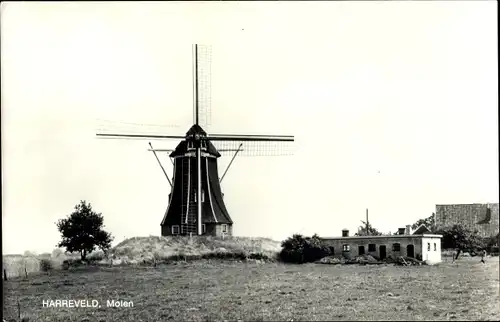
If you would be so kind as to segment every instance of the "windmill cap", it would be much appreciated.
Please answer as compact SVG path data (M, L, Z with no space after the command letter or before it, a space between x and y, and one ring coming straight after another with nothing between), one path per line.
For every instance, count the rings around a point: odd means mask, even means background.
M186 134L186 136L197 136L195 135L203 136L207 136L207 134L199 125L195 124L191 126L191 127Z

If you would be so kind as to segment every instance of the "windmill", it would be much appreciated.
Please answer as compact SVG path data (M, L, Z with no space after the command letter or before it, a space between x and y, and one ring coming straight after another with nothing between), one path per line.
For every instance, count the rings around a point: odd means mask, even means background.
M175 149L154 149L151 142L149 151L153 152L171 187L167 209L161 223L161 236L172 235L208 234L213 235L232 235L232 228L233 222L224 204L223 195L220 184L238 153L251 152L259 152L259 149L246 148L242 149L243 145L247 146L256 145L261 147L260 151L267 155L280 154L280 145L295 141L294 137L287 135L258 135L208 134L201 126L201 118L205 116L205 122L208 126L210 115L206 105L204 111L200 111L199 86L199 68L198 45L193 45L194 100L193 115L193 124L185 135L120 134L114 133L96 133L100 138L150 139L167 139L181 140ZM173 175L171 181L155 152L170 152L169 156L173 165ZM223 175L219 180L217 160L223 153L235 152ZM232 144L238 148L230 148Z

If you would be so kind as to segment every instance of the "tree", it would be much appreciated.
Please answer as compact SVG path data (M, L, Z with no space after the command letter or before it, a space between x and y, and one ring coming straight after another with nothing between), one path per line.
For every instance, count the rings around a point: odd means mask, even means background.
M414 230L417 229L419 226L423 224L424 225L432 232L434 232L436 230L435 219L435 213L432 213L432 215L424 219L420 219L413 224L412 225L411 227L413 231Z
M457 250L455 260L458 259L460 252L475 252L482 249L486 246L484 240L477 232L478 231L473 231L466 227L460 224L455 224L455 225L441 229L438 233L444 236L441 241L443 249L449 248L453 248Z
M305 237L299 234L295 234L281 243L282 249L279 255L282 261L290 263L304 263L313 262L329 255L330 255L330 249L320 237L315 234L311 237Z
M372 227L370 223L367 224L365 221L362 221L363 225L358 227L358 232L354 234L356 235L354 236L379 236L383 234L377 230L378 229Z
M97 213L93 211L90 203L82 200L81 202L74 207L74 212L70 214L68 218L60 219L56 224L59 231L62 235L62 239L55 247L65 247L68 252L79 252L82 260L85 260L87 255L93 251L97 247L104 251L108 250L111 246L112 237L111 234L102 230L103 226L103 217L101 213Z
M490 238L485 238L485 243L487 244L488 252L494 252L495 248L497 250L496 252L498 252L498 245L500 245L500 233L496 233L498 234L488 237Z

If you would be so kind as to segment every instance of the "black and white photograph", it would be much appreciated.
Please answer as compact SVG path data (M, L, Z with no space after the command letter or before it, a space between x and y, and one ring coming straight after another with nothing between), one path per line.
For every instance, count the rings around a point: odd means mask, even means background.
M0 6L1 50L2 256L3 322L69 321L396 321L500 321L498 73L497 1L473 1L73 1L3 1Z

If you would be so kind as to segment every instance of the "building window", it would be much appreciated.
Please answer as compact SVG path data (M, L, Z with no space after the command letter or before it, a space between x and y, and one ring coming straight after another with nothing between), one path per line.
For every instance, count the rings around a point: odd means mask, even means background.
M434 251L437 251L437 246L435 242L434 245Z
M349 252L350 250L350 246L346 244L344 245L343 246L343 251L345 252Z
M178 235L179 233L179 225L173 225L172 228L172 235Z
M202 224L202 232L203 234L206 233L206 225L204 224Z
M223 224L222 227L222 231L223 233L227 233L227 224Z
M330 255L335 255L335 251L334 246L330 246L329 245Z
M430 251L431 249L430 243L427 243L427 251Z
M392 246L392 250L397 252L400 251L400 244L398 243L394 243Z
M368 252L376 252L376 245L374 244L369 244L368 247Z

